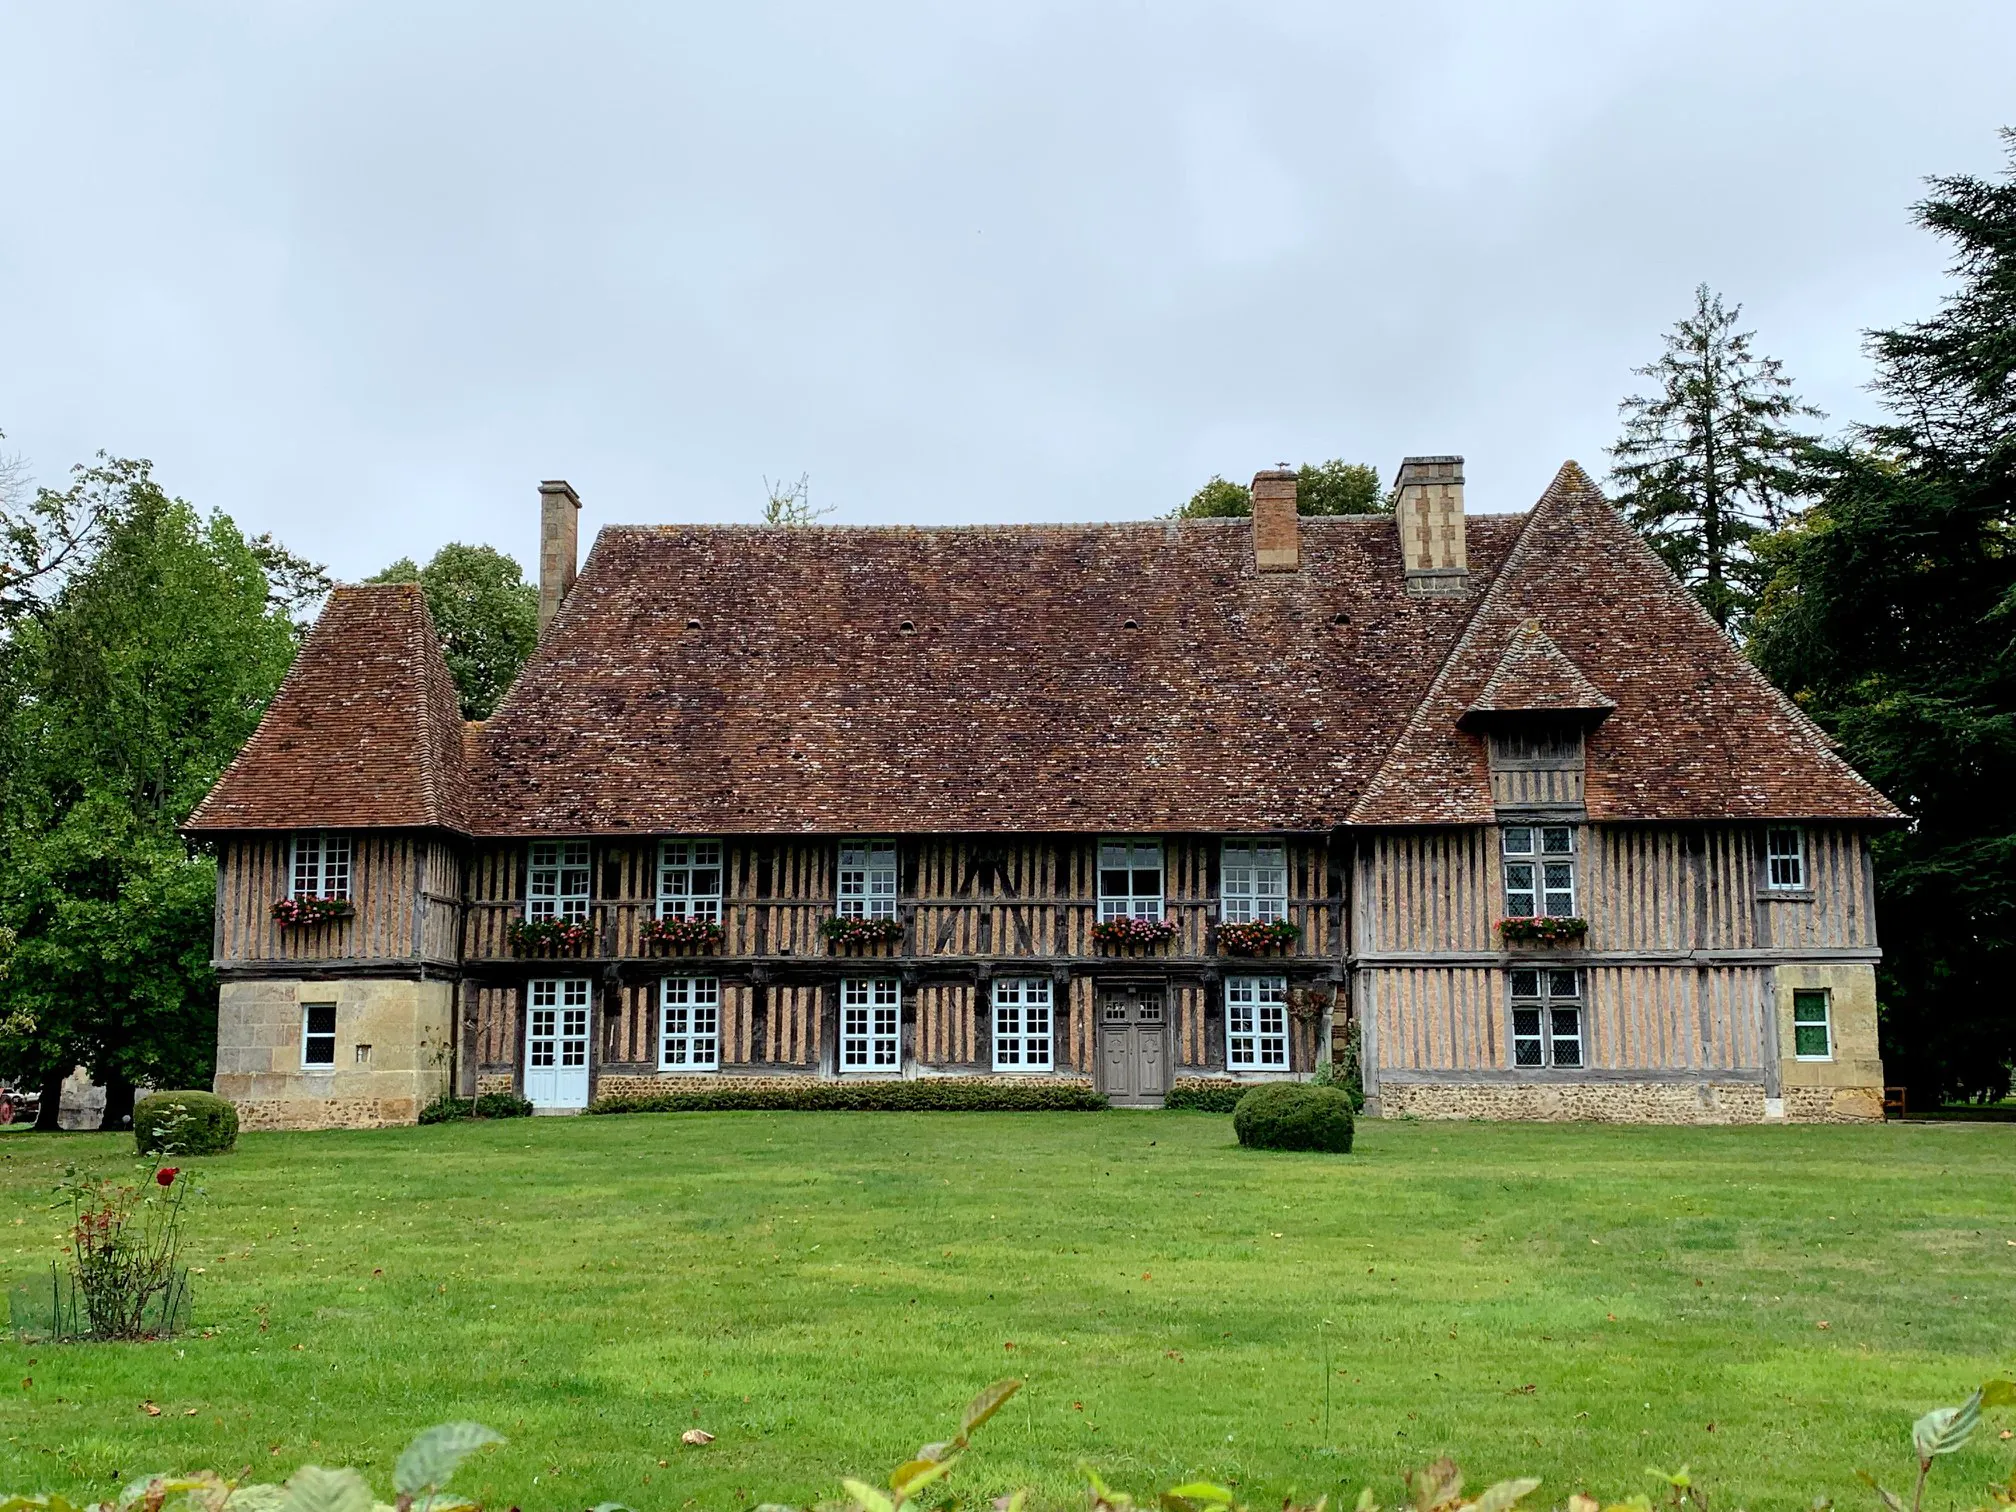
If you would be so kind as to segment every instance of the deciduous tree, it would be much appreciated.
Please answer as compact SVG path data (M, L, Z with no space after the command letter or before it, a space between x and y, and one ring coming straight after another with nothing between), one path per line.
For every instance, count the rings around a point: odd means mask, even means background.
M512 684L537 642L538 589L525 580L517 561L491 547L450 543L440 548L424 569L403 558L369 580L375 583L416 582L422 587L466 719L487 719Z
M1381 491L1378 472L1372 466L1333 459L1317 464L1305 464L1297 471L1297 511L1304 516L1328 516L1390 513L1390 499ZM1247 518L1251 513L1250 488L1214 474L1187 502L1172 513L1172 519Z

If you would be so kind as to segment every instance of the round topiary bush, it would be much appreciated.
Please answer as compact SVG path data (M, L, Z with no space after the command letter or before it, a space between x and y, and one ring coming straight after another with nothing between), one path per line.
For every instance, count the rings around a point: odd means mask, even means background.
M144 1155L163 1154L190 1156L229 1152L234 1146L240 1125L233 1103L205 1091L162 1091L139 1099L134 1108L133 1127L139 1152Z
M1261 1084L1244 1094L1233 1112L1233 1125L1240 1144L1252 1148L1349 1152L1353 1145L1354 1121L1350 1098L1338 1088L1294 1082Z

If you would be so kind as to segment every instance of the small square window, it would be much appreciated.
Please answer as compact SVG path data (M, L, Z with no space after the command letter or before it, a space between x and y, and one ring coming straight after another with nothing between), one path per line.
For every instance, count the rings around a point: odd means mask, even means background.
M1802 1060L1832 1060L1830 995L1825 989L1800 989L1793 992L1793 1029L1795 1057Z
M1795 827L1769 828L1766 833L1767 889L1783 891L1804 891L1808 885L1803 830Z
M304 1068L327 1069L334 1067L336 1059L336 1005L332 1003L303 1003L302 1062Z

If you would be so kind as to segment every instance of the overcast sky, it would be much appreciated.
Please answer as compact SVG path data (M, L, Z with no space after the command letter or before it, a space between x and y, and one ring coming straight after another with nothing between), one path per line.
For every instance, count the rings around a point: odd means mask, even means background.
M49 483L96 450L150 457L168 488L358 577L452 539L493 543L532 564L538 479L570 478L598 523L754 520L769 478L809 477L836 524L1136 518L1166 512L1208 476L1338 456L1392 470L1406 453L1464 453L1473 509L1525 508L1567 456L1600 471L1619 400L1703 279L1742 305L1760 343L1837 422L1871 414L1858 331L1927 313L1944 285L1944 250L1907 220L1927 174L1999 169L1998 125L2016 124L2016 2L1640 4L870 4L92 4L0 0L0 431Z

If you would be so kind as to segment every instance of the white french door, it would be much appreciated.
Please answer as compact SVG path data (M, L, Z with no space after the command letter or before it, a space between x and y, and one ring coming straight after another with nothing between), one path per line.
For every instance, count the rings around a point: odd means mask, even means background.
M587 1106L589 1087L590 980L586 979L546 979L529 982L524 1073L524 1095L536 1108L577 1109Z

